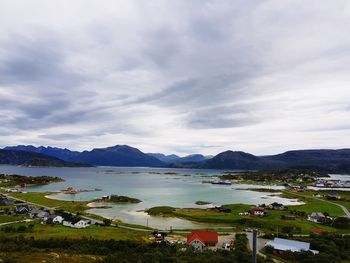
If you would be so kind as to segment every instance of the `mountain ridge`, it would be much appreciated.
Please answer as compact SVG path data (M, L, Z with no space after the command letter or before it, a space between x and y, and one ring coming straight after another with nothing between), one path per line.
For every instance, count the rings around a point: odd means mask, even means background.
M55 157L46 155L39 153L27 151L17 150L0 149L0 164L9 165L35 166L38 167L87 167L90 165L74 162L68 162Z
M258 156L241 151L234 151L230 150L222 152L209 159L204 156L199 154L182 157L175 155L166 155L158 153L148 154L144 153L138 149L127 145L118 145L102 148L96 148L89 151L78 152L54 147L46 147L24 146L20 146L4 147L9 150L24 149L28 151L44 152L53 155L66 157L65 161L86 163L87 164L97 166L133 166L158 167L189 168L210 169L225 169L248 170L271 170L291 168L310 169L317 169L324 172L333 173L350 173L350 148L336 149L323 149L293 150L284 152L279 154ZM167 162L166 159L161 160L158 158L169 158Z

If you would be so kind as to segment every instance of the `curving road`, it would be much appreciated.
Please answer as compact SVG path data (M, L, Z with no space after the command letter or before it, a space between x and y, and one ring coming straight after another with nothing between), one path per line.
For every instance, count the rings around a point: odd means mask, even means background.
M317 200L328 203L335 205L339 207L343 210L346 217L350 219L350 213L348 209L344 206L340 204L332 202L328 200L326 200L319 198L311 196L307 196L294 193L293 193L286 191L281 191L283 192L297 196L305 198L309 198Z

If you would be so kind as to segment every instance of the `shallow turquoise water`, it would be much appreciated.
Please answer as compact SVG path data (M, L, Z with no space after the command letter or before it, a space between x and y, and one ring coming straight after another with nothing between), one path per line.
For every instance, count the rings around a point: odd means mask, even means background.
M85 192L73 195L59 193L52 198L67 200L90 200L111 194L124 195L142 200L140 204L114 204L110 209L90 209L91 213L122 220L127 223L145 225L161 229L178 228L194 228L203 226L189 221L173 218L151 217L144 213L138 211L155 206L165 205L182 208L189 207L204 207L195 205L198 200L208 201L215 205L238 203L254 204L269 203L276 201L288 204L297 204L294 200L284 199L263 193L235 189L239 188L258 187L250 185L221 185L203 184L202 181L221 174L225 171L215 170L148 168L127 168L105 167L83 168L34 168L11 166L0 166L0 173L15 174L38 176L43 175L63 177L64 182L54 183L48 185L28 187L26 191L59 191L70 186L79 189L90 189L99 188L103 191Z

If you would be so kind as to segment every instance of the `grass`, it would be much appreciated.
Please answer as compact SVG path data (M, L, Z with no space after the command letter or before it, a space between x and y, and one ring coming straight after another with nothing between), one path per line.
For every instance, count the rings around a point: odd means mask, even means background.
M289 210L303 211L310 215L313 212L327 212L332 217L341 216L344 214L343 210L339 207L323 201L312 198L312 193L304 192L302 196L288 191L283 191L283 196L289 198L298 198L305 202L305 204L296 206L290 206L288 210L268 210L267 215L263 217L249 215L243 216L239 215L239 213L248 211L251 207L250 205L242 204L236 204L226 205L224 206L231 209L231 213L225 213L219 212L213 209L200 209L196 208L182 209L175 209L171 207L159 207L151 208L150 210L161 215L172 216L198 222L216 224L223 224L237 227L237 229L242 229L248 227L255 227L266 233L270 233L284 230L292 226L294 227L292 231L296 234L309 234L313 229L318 228L328 232L346 233L349 231L343 230L339 230L329 226L311 222L304 217L296 217L295 220L285 220L280 217L283 215L290 215Z
M159 206L157 207L153 207L147 210L147 213L150 215L172 215L175 210L175 208L168 206Z
M110 226L109 227L92 225L84 229L77 229L68 227L61 225L43 225L37 221L26 223L21 223L11 224L12 227L17 227L23 225L34 224L33 230L24 232L14 233L13 232L9 233L3 231L1 226L0 229L0 236L13 237L21 235L28 238L33 237L36 239L63 238L78 239L85 237L88 238L104 239L125 240L136 240L134 241L146 240L149 233L147 232L136 231Z
M44 196L46 196L51 194L53 194L48 192L44 193L38 192L30 192L26 193L12 193L8 195L11 196L30 202L43 206L44 206L57 209L61 209L70 212L74 213L81 212L90 208L86 205L90 202L82 201L67 201L51 199Z
M312 197L312 192L310 191L300 192L296 193L288 191L283 191L282 197L291 198L297 198L302 201L306 203L303 205L294 206L295 210L299 211L303 211L309 214L313 212L323 212L321 213L328 212L331 217L338 216L343 216L344 214L343 210L339 207L335 205L330 204L330 203L319 200Z
M12 222L26 219L27 218L21 215L0 215L0 223Z
M68 262L73 263L83 263L94 262L103 258L98 256L92 255L81 255L56 252L34 252L30 253L22 252L20 254L17 252L13 252L11 253L0 253L0 258L7 262L16 262L20 263L35 262L47 262L64 263Z

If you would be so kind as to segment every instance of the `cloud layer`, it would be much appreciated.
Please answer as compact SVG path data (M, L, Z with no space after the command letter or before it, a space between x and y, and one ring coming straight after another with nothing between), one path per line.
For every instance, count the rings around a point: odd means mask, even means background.
M51 145L79 150L121 144L130 144L144 151L184 154L199 152L206 154L214 154L227 149L242 150L260 154L269 154L291 149L312 148L350 148L350 33L350 3L346 1L301 1L196 1L82 1L38 1L0 1L0 146L20 144Z

